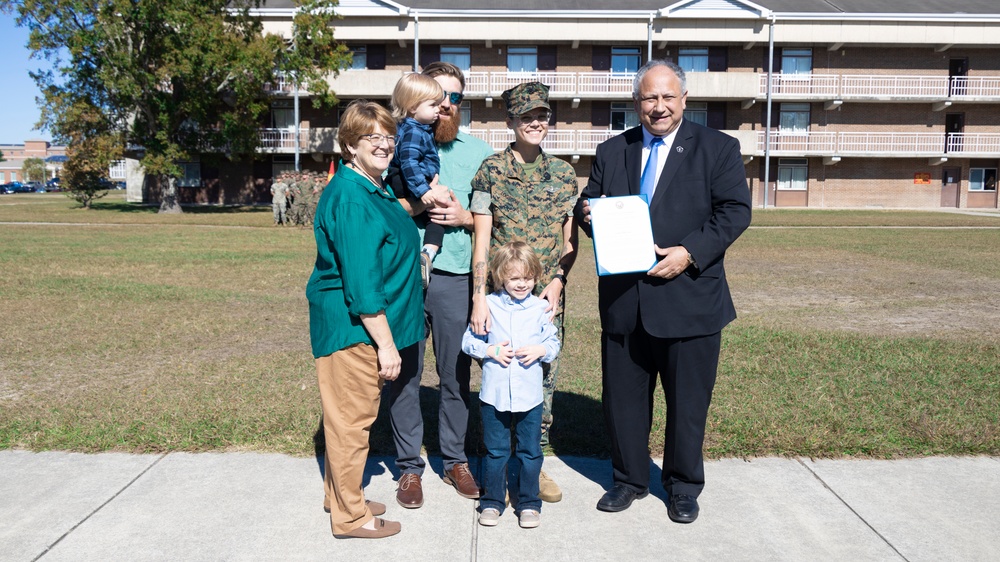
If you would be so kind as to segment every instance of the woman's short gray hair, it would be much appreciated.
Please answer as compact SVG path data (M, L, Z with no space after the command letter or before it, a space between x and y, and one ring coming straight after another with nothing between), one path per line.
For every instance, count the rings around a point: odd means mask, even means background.
M686 76L684 70L674 62L666 60L657 59L653 59L644 64L637 72L634 78L632 94L633 99L638 99L640 84L646 72L652 68L660 66L664 66L672 70L679 80L682 94L687 92L686 81Z

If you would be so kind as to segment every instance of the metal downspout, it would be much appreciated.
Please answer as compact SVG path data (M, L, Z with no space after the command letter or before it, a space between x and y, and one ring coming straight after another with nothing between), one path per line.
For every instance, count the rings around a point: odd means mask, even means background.
M770 149L772 113L772 84L774 53L774 28L776 19L773 13L770 17L769 32L769 53L766 88L766 112L765 135L765 158L763 206L766 209L768 205L770 162Z
M419 13L415 11L413 12L414 24L414 51L413 72L420 72L419 57Z

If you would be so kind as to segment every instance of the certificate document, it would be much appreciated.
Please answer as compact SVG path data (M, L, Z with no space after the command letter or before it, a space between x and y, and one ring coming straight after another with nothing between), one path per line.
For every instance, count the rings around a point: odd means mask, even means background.
M658 262L655 251L648 204L644 195L627 196L595 198L589 199L590 212L597 271L599 276L636 272L646 272Z

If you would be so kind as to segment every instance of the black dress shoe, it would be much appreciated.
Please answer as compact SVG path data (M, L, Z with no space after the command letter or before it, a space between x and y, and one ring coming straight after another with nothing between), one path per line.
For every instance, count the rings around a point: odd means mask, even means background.
M650 493L646 490L640 493L635 492L623 484L615 484L612 488L605 493L597 504L597 509L601 511L610 512L619 512L628 509L634 500L644 498Z
M668 515L671 520L678 523L692 523L697 519L699 512L699 506L696 498L689 495L680 494L671 496L668 511Z

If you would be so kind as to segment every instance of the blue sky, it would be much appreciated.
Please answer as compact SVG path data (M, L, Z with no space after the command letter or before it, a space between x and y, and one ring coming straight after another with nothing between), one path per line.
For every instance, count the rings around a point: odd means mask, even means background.
M0 144L19 144L28 139L43 139L51 141L51 133L32 130L41 115L34 98L41 95L27 71L43 67L44 60L29 59L30 51L25 47L28 37L28 30L16 26L12 15L0 14L0 51L3 55L0 65L0 74L3 78L0 88Z

